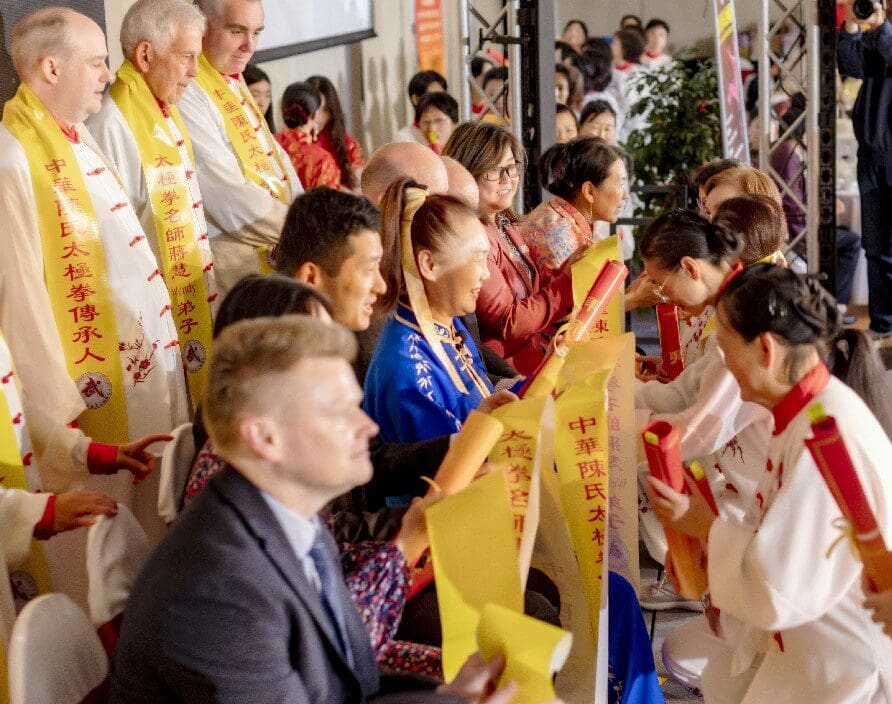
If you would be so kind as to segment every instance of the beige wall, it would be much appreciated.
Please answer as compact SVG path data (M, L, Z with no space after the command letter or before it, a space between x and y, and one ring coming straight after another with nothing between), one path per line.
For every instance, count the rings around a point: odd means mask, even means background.
M340 46L260 64L270 76L276 103L287 85L315 74L327 75L338 88L351 129L367 151L389 141L395 132L411 120L405 87L414 70L416 61L412 19L414 3L404 0L376 0L375 5L375 26L378 36L353 46ZM122 19L132 0L105 0L111 67L116 68L122 61L118 38ZM448 6L453 0L448 0L443 5Z

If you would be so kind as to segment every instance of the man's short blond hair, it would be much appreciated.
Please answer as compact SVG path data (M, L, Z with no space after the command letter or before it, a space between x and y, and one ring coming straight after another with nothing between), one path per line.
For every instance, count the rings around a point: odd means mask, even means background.
M261 383L265 377L290 371L303 359L318 357L336 357L352 362L357 352L357 340L348 330L340 325L301 315L290 315L273 318L258 318L237 322L225 328L215 340L207 376L202 415L217 452L236 447L238 443L238 421L247 414L263 411L269 405L269 386Z
M729 185L739 190L742 195L757 195L766 196L773 200L777 205L782 207L782 198L776 183L766 172L747 166L742 166L725 170L717 174L708 180L703 188L707 196L717 187L721 185Z
M77 14L73 9L57 6L40 9L26 16L14 27L11 36L11 56L13 65L21 80L36 70L41 60L52 54L63 60L69 56L73 47L73 34L70 23L71 16Z
M206 27L206 18L193 3L183 0L137 0L126 13L122 22L120 38L123 55L130 59L135 49L141 42L146 41L158 52L163 53L167 51L179 32L187 28L193 28L203 35Z

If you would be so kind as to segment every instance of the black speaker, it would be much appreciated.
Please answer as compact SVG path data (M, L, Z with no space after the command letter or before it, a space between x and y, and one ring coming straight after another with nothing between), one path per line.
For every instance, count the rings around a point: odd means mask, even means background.
M98 0L0 0L0 39L3 43L0 47L0 106L14 95L19 83L18 77L12 66L10 51L10 38L13 28L19 21L32 12L43 7L62 5L69 7L90 17L105 30L105 22L104 3Z

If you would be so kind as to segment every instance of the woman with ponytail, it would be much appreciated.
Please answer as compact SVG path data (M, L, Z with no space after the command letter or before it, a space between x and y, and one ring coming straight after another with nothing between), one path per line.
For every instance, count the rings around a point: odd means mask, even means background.
M381 437L387 442L412 442L455 433L473 409L488 411L517 398L508 391L494 392L472 338L458 317L474 311L480 291L489 274L486 261L490 246L483 227L473 210L459 199L446 195L429 195L425 187L405 177L394 182L385 193L381 203L384 256L380 269L388 290L378 303L393 314L382 329L365 381L364 409L379 424Z
M626 153L595 137L580 137L561 144L555 144L542 155L538 163L540 184L553 195L524 218L520 227L521 235L530 248L532 258L541 272L558 268L579 248L604 238L594 234L595 223L602 221L615 224L629 196ZM634 243L630 237L628 242L620 241L624 260L634 250Z
M340 173L334 158L317 144L315 136L316 123L315 118L321 104L321 97L318 91L308 83L297 82L288 86L283 95L281 108L285 129L274 136L288 155L305 190L321 186L336 188L340 187Z
M517 217L512 207L525 163L525 152L516 138L504 128L482 122L471 122L458 125L444 148L443 155L451 157L467 169L476 180L480 196L477 214L484 222L490 248L486 259L489 275L481 290L476 309L482 339L486 345L524 375L532 373L545 356L558 322L568 316L573 306L572 287L569 264L585 250L581 247L557 270L540 270L531 259L529 249L517 229Z
M716 337L743 398L770 411L773 429L766 441L769 456L761 468L755 496L742 523L714 516L697 490L683 496L657 480L650 480L651 501L659 518L675 529L701 539L708 547L708 574L711 600L721 612L721 631L734 634L733 647L709 657L702 681L706 701L793 702L816 704L888 703L892 700L892 643L865 610L861 563L847 545L837 545L839 510L804 442L812 436L809 407L820 403L825 414L834 418L886 544L892 544L892 490L889 391L875 353L862 332L842 331L836 301L817 285L788 270L769 264L752 266L729 283L718 304Z

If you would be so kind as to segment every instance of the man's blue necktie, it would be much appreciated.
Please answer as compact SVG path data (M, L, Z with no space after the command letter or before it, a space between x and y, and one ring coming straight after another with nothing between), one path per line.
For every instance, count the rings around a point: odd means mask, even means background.
M337 644L349 664L354 665L348 642L344 610L343 606L338 598L340 591L338 587L339 573L332 564L322 538L321 529L316 535L314 542L309 554L314 563L320 581L320 598L337 638Z

